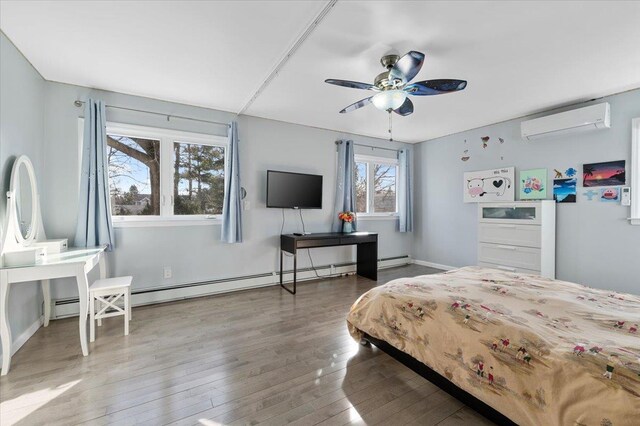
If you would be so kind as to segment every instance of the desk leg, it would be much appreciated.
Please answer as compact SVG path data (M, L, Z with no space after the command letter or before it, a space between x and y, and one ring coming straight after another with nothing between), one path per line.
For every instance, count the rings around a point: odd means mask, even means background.
M280 250L280 271L279 269L280 276L279 278L281 287L283 284L283 252L284 251Z
M78 268L76 277L78 289L80 310L79 317L79 330L82 352L84 356L88 356L87 327L88 301L88 279L83 265Z
M0 334L2 346L2 365L1 374L2 376L6 375L9 371L12 353L12 339L9 321L8 310L8 301L10 284L8 281L8 275L6 271L0 270L0 307L2 307L2 312L0 315Z
M357 274L364 277L377 281L377 263L378 249L377 242L369 242L367 243L362 243L357 245Z
M280 286L290 293L295 295L296 293L297 270L297 251L294 252L293 256L294 260L293 267L293 290L288 289L283 283L283 253L281 249L280 254Z
M41 282L42 289L44 302L44 327L48 327L50 319L51 304L50 287L50 279L42 279Z

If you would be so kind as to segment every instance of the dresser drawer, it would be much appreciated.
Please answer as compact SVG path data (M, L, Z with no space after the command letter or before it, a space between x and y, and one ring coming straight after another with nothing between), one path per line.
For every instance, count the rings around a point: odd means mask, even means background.
M479 243L478 261L488 263L532 270L540 270L541 260L541 252L539 248L535 248L510 245L483 243Z
M541 246L541 227L538 225L522 225L512 224L484 223L479 223L478 237L480 242L540 248Z
M349 244L353 244L370 242L374 242L377 240L377 236L373 235L365 235L361 236L353 236L341 237L340 242L344 245Z
M492 268L502 270L507 272L520 273L524 273L534 275L540 275L540 271L514 267L503 265L494 264L485 262L479 262L478 265L484 267L488 268Z

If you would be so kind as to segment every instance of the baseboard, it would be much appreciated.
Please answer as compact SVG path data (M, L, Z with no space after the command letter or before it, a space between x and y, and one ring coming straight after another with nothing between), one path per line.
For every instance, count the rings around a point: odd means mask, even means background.
M11 349L11 356L13 356L27 341L30 338L37 332L44 322L44 318L45 317L41 316L32 324L25 330L12 342ZM0 353L0 363L3 356Z
M413 263L419 265L443 270L447 271L455 269L457 269L457 267L446 265L436 263L422 260L413 259Z
M162 303L235 291L278 285L280 276L277 272L273 272L240 277L234 277L211 281L180 284L168 287L139 289L132 292L132 306L139 306ZM356 270L355 262L348 263L316 266L315 271L311 268L298 268L297 282L313 280L320 278L329 278L355 274ZM77 316L79 312L79 303L77 298L52 300L51 318L56 319ZM378 269L384 269L413 263L411 257L406 255L381 259L378 262ZM283 282L288 283L292 282L293 276L292 270L284 270L283 275Z

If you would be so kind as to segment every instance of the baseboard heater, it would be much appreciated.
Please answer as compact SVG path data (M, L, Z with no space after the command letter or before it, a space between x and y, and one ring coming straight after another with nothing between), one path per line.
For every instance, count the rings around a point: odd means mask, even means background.
M154 288L141 289L132 291L132 306L138 306L168 302L203 296L275 285L279 284L279 276L278 272L272 272L226 278ZM298 268L297 273L298 282L318 279L314 273L319 272L320 278L330 278L356 273L356 262L339 263L315 266L315 271L312 267ZM52 301L52 319L59 319L79 315L79 299L75 298L57 299ZM409 255L383 258L378 260L378 269L383 269L413 263ZM293 269L283 271L283 280L286 284L292 281Z

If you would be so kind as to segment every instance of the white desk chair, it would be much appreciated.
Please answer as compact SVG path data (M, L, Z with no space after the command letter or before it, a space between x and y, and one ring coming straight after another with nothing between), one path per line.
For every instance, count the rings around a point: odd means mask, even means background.
M89 290L90 330L90 341L95 342L95 322L97 319L99 327L102 323L102 319L110 317L124 315L124 334L129 335L129 322L131 319L131 305L130 301L132 276L125 276L98 280L92 284ZM120 299L124 299L123 307L120 307L117 303ZM114 310L111 313L106 311L110 309Z

